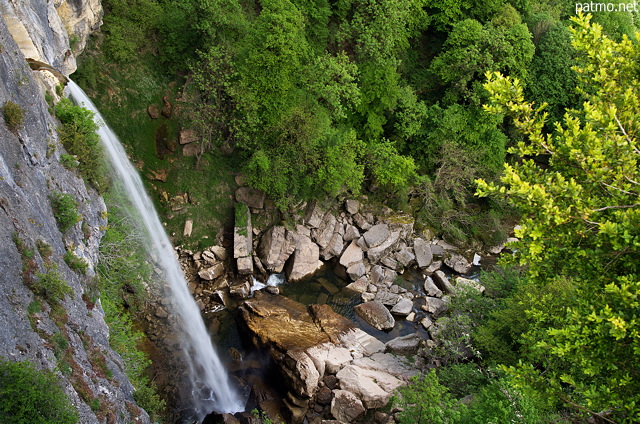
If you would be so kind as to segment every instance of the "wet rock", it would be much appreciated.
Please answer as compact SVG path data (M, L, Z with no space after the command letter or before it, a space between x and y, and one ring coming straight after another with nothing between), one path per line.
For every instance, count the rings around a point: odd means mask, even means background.
M381 303L377 301L373 301L361 304L354 307L356 314L373 327L379 330L391 330L395 325L395 320L387 308Z
M433 280L429 275L425 279L423 286L426 295L433 297L438 297L438 298L442 297L443 293L437 286Z
M237 202L245 203L249 207L255 209L263 209L264 205L265 197L265 193L260 190L248 187L239 187L235 192L235 198Z
M287 278L288 282L295 282L313 274L323 265L319 258L319 247L310 238L303 235L294 235L295 247L293 254L285 266Z
M463 256L457 253L452 253L447 257L445 258L444 263L451 268L456 272L460 274L464 274L468 273L471 268L472 264Z
M251 292L250 287L251 287L249 281L244 282L236 283L229 287L229 292L232 297L238 298L245 299L249 297Z
M386 350L392 353L402 355L415 355L418 349L421 342L420 337L416 334L409 334L409 335L401 337L396 338L391 340L385 344Z
M335 390L333 393L333 399L331 402L331 413L340 423L350 423L354 421L366 411L362 403L355 394L345 390Z

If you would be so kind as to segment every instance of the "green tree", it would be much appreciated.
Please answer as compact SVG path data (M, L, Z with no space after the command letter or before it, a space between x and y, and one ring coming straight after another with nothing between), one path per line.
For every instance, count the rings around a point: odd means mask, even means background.
M520 160L511 166L506 163L501 183L493 184L478 180L478 194L499 196L507 199L519 208L523 215L513 260L528 267L530 283L541 285L553 280L563 279L569 282L573 300L563 308L550 310L541 305L533 305L525 312L534 325L524 336L532 358L509 370L523 384L530 385L580 411L618 422L637 422L640 417L640 322L637 318L640 295L639 261L640 235L640 171L638 165L638 141L640 102L638 63L640 47L625 38L618 43L603 34L602 27L581 16L574 20L573 45L579 55L575 70L579 78L579 88L587 100L580 111L567 112L563 124L557 124L554 134L543 133L546 113L525 101L522 86L518 80L491 73L487 86L493 102L486 110L509 114L516 125L528 138L510 150ZM548 326L541 325L553 317Z

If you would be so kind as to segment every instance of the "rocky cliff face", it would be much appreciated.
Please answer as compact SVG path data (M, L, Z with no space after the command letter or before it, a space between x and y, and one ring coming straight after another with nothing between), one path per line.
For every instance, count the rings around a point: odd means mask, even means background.
M60 21L50 3L22 2L19 8L7 0L0 0L1 11L0 28L0 106L11 100L24 114L24 123L11 131L5 119L0 118L0 356L5 360L29 360L41 368L56 370L66 392L80 413L80 423L150 423L147 413L135 404L132 395L134 389L124 373L122 360L109 346L109 334L99 300L91 296L92 277L98 257L98 246L105 224L105 205L101 197L87 188L80 178L60 164L60 155L64 152L56 131L57 124L48 111L48 107L23 54L26 48L14 42L15 30L22 25L30 38L17 38L19 43L28 44L52 64L68 71L76 65L63 52L67 37L61 26L47 25ZM58 228L50 199L53 192L70 194L76 201L81 220L63 234ZM64 296L59 308L44 296L38 299L33 293L33 283L47 273L55 275L71 287L73 293ZM62 258L68 250L89 263L86 274L71 269ZM14 13L4 13L11 7Z
M57 0L53 1L33 0L18 1L14 0L0 0L0 11L9 32L18 45L20 50L26 58L45 63L67 76L76 71L76 63L75 56L83 50L89 35L100 26L103 14L103 10L99 0Z

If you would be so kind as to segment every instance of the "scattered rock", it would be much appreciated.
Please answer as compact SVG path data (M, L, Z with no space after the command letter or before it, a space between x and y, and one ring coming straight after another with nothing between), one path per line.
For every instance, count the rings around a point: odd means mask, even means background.
M151 119L158 119L160 116L160 111L157 105L149 105L147 109L148 114Z
M346 286L346 289L359 293L363 293L367 291L368 283L367 279L364 277L358 279L354 282Z
M365 263L360 262L352 265L346 269L346 272L350 279L355 281L362 277L366 274L366 268L364 264Z
M295 247L293 235L288 234L284 227L280 226L273 226L263 234L259 245L258 254L265 268L272 272L277 273L282 272L286 261L291 255L295 249Z
M372 225L365 217L358 213L357 213L353 215L353 218L356 224L361 230L365 231L369 230L372 226Z
M253 258L250 256L245 257L237 258L237 265L238 273L241 275L248 275L252 274L254 269L253 266Z
M325 214L325 212L318 206L316 200L310 202L307 208L304 220L305 224L310 228L318 228Z
M329 244L336 228L337 220L331 213L324 214L324 216L317 229L312 231L312 237L321 249L325 249Z
M161 168L157 170L150 170L149 175L148 173L148 178L154 181L166 182L168 178L168 170L164 168Z
M395 325L395 320L387 308L381 303L377 301L372 301L355 306L354 309L358 316L378 330L391 330Z
M414 254L410 251L410 248L405 248L397 252L395 256L398 262L400 262L404 267L408 267L415 259L415 258Z
M349 242L353 240L356 240L361 236L358 230L355 226L348 224L347 223L345 230L343 238L345 242Z
M193 227L193 219L190 218L185 221L185 223L183 233L183 237L190 237L192 233Z
M420 322L423 327L427 330L428 330L433 326L433 322L431 318L427 316L425 316Z
M338 372L336 376L340 382L341 389L348 391L356 395L362 402L365 407L369 409L384 407L388 402L394 390L403 384L400 380L389 374L380 371L370 370L354 365L348 365Z
M238 298L245 299L249 297L251 293L250 284L248 280L244 282L236 283L229 287L229 292L232 297Z

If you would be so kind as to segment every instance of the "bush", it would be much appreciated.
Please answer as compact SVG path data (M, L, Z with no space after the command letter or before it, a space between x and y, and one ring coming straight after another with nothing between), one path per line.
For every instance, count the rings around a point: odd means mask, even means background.
M108 185L107 172L99 137L97 133L98 126L94 120L94 113L85 108L75 105L68 99L64 98L55 106L55 113L62 124L58 129L62 143L67 151L77 160L80 173L84 180L99 192L104 192ZM73 166L73 161L67 157L61 157L61 162L68 167Z
M77 256L71 251L67 251L64 256L64 260L69 267L75 271L79 271L80 272L85 273L88 267L87 261Z
M76 202L73 196L69 194L55 192L50 195L53 212L59 228L63 232L65 232L71 228L80 219L78 212Z
M35 280L32 285L32 289L36 295L39 295L49 302L56 303L62 300L67 295L71 295L73 291L63 278L61 274L55 268L51 268L45 273L38 273Z
M57 382L54 374L49 371L38 371L30 362L13 362L0 360L0 422L16 424L72 424L78 422L78 415Z
M78 168L79 164L80 164L78 160L77 160L75 156L68 154L62 154L60 157L60 161L62 165L69 169L73 169Z
M23 126L24 120L24 110L20 106L15 103L11 101L6 101L2 109L5 121L8 127L11 132L16 133Z

